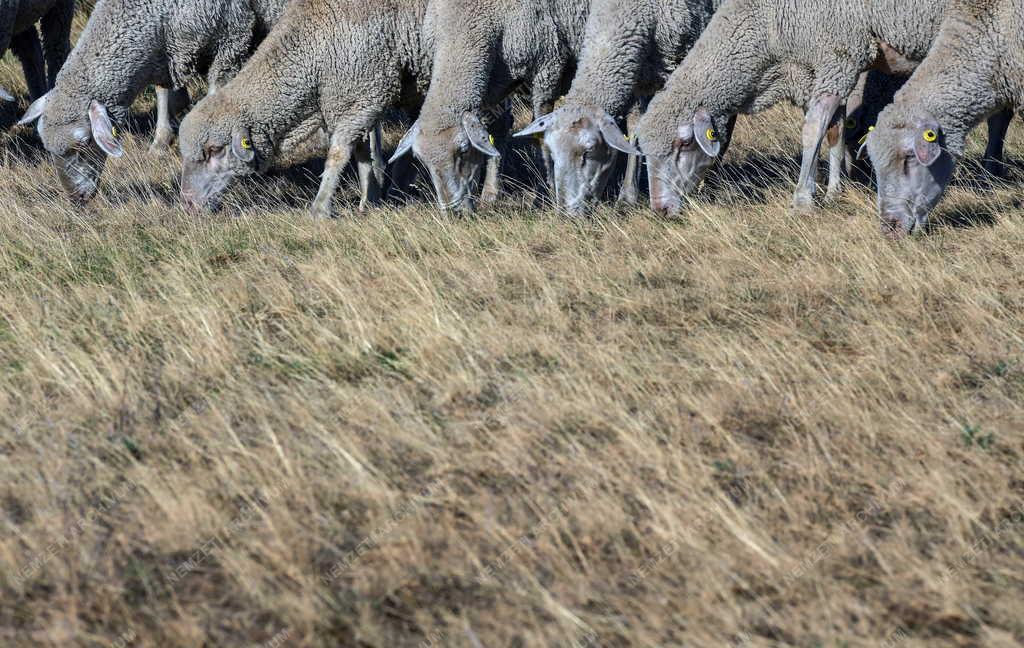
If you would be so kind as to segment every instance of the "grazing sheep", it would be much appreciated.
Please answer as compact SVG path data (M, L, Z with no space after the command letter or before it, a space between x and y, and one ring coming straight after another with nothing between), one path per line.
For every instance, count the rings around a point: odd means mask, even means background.
M830 171L827 198L835 198L841 190L841 171L844 159L843 102L855 88L860 73L875 68L894 74L909 74L926 55L936 35L947 0L866 0L836 3L814 0L726 0L684 62L675 70L664 91L654 98L639 128L639 140L648 162L652 204L656 210L672 212L680 208L683 195L696 187L731 136L726 121L737 114L758 112L786 99L805 109L806 115L802 131L802 168L793 203L797 207L812 206L816 187L817 155L826 136L829 142Z
M473 189L488 157L494 164L501 154L487 131L486 112L522 87L531 86L534 115L547 114L564 91L581 47L590 3L586 0L434 0L424 29L435 45L432 82L419 118L402 140L393 160L412 151L429 171L441 207L463 210L473 209ZM485 196L497 195L496 186L485 187ZM488 174L494 183L498 174Z
M876 128L867 138L867 150L878 178L878 208L883 230L894 236L908 234L927 223L929 213L939 202L952 177L957 160L963 156L967 134L983 120L1007 108L1020 109L1024 104L1024 0L953 0L949 8L931 52L891 104L880 115Z
M0 0L0 57L10 48L21 62L31 98L35 100L51 88L71 49L70 38L74 8L74 0ZM0 87L0 100L14 101L13 94ZM40 23L42 34L42 44L35 24Z
M182 198L192 208L216 207L224 191L237 178L262 170L282 151L282 139L300 123L313 119L325 125L330 135L330 148L320 189L311 210L315 216L327 218L343 169L355 151L364 190L362 206L374 200L383 178L373 176L371 162L381 154L372 140L368 146L362 140L392 107L416 111L429 84L430 56L421 33L427 0L390 0L384 3L367 3L362 0L293 0L277 25L239 74L217 93L201 101L183 120L178 141L183 159Z
M571 87L562 105L551 114L542 116L517 135L542 135L552 159L555 197L558 204L574 214L582 211L588 202L602 193L613 171L618 151L634 156L640 153L623 135L615 120L625 117L638 98L651 96L659 90L707 25L715 9L712 0L595 0L592 5L579 66ZM623 196L634 196L635 173L629 171Z
M133 99L150 84L179 89L208 61L210 91L214 91L235 73L257 39L275 21L287 0L99 0L80 39L49 93L35 101L19 123L26 124L39 119L39 133L46 149L55 156L61 182L74 199L87 201L95 194L106 156L120 157L124 151L117 138L115 124L125 124Z

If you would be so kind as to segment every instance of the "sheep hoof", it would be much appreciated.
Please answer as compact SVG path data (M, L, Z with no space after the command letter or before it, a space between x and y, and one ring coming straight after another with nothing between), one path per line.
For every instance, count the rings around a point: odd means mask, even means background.
M805 193L798 193L794 195L792 206L795 211L800 212L811 212L815 210L815 204L813 195Z
M169 131L157 131L149 148L150 153L157 154L161 154L168 153L172 148L172 144L174 136L173 132Z
M831 205L837 203L841 198L843 194L843 190L832 190L827 192L824 198L823 202L827 205Z
M325 220L329 220L333 218L333 214L329 205L318 204L314 203L309 212L311 218L316 221Z

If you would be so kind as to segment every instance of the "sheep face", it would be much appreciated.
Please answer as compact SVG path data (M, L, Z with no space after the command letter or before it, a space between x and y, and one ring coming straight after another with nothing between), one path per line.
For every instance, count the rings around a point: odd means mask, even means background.
M52 157L62 186L73 200L84 203L92 199L98 190L99 180L108 157L123 157L124 150L118 138L120 133L113 123L105 106L97 101L91 101L88 106L75 110L69 110L50 99L51 95L47 94L34 102L19 123L25 125L38 120L37 128L44 146Z
M219 210L225 192L237 179L252 174L255 170L256 150L248 128L237 124L237 114L231 113L219 119L212 117L210 110L201 110L201 104L183 120L179 132L179 143L183 164L180 190L182 201L190 211Z
M572 214L583 213L592 201L601 195L610 179L619 152L635 155L641 154L625 137L613 118L603 110L596 108L572 108L566 107L539 118L515 136L538 136L549 151L553 165L553 184L558 205Z
M882 232L895 238L912 233L916 229L926 226L929 214L939 202L953 175L955 160L944 147L945 138L937 121L926 114L908 118L899 118L890 112L883 114L879 125L868 137L866 147L877 176L878 188L878 208Z
M678 127L671 141L658 143L649 147L645 142L652 142L650 137L644 138L644 124L641 124L641 143L647 158L649 185L652 208L661 214L674 215L681 210L685 197L697 189L710 168L714 166L722 151L722 140L728 137L728 133L719 133L707 112L699 110L689 119L684 120Z
M473 194L488 158L500 156L479 116L466 112L459 125L430 132L424 131L418 122L405 136L399 146L392 161L411 151L428 170L437 195L438 203L441 209L468 212L474 209Z

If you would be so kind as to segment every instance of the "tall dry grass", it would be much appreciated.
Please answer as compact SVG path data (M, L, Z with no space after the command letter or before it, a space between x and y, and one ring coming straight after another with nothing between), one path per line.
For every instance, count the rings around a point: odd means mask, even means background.
M14 128L0 138L0 640L3 646L906 646L1015 646L1024 641L1024 478L1021 471L1024 383L1024 227L1016 186L975 190L976 164L967 169L943 209L944 228L894 245L877 234L868 191L854 188L841 204L807 217L789 214L797 128L793 110L744 120L723 181L677 220L659 221L641 209L575 221L527 207L521 195L475 218L446 217L421 204L312 223L302 209L315 183L282 176L244 187L220 216L191 218L175 204L175 161L148 157L144 132L130 137L128 157L110 165L102 195L85 210L66 202L29 131ZM16 87L16 69L7 61L0 82Z

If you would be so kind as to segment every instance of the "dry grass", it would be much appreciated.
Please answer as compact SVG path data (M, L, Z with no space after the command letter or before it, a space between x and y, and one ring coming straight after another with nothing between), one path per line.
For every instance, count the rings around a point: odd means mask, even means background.
M1024 384L1024 220L1009 188L987 193L958 188L947 204L947 221L969 224L894 244L877 235L867 192L855 188L841 205L809 217L787 211L796 129L792 110L744 121L728 172L737 184L673 222L608 210L580 223L521 207L522 198L472 219L441 216L423 205L314 224L300 210L311 188L279 177L237 193L228 215L192 219L174 205L174 161L147 159L143 135L132 139L128 157L111 166L102 196L84 211L67 204L26 131L14 129L0 140L0 543L0 644L7 646L868 646L1015 646L1024 640L1024 479L1021 475ZM17 78L8 60L0 82Z

